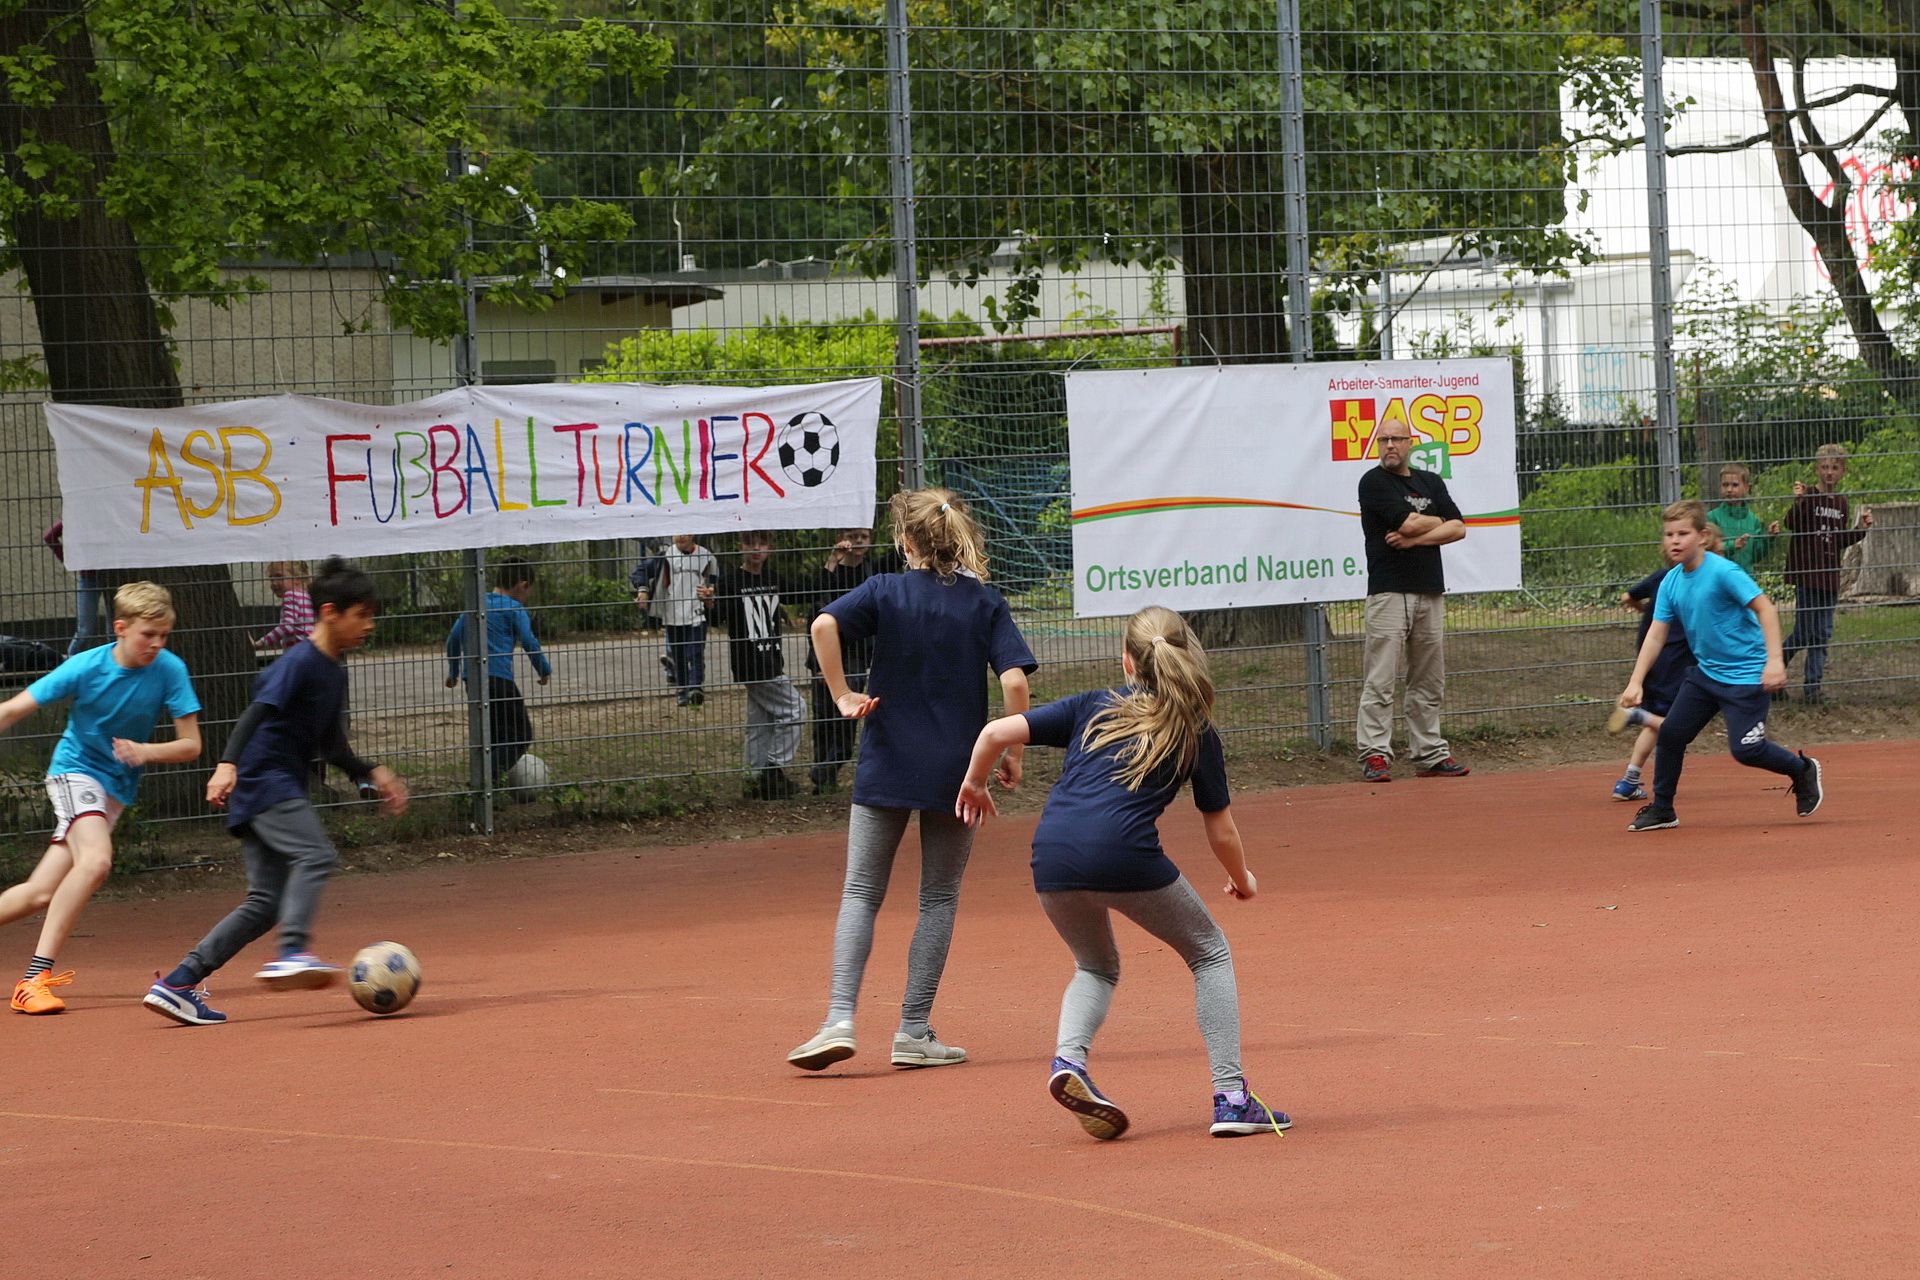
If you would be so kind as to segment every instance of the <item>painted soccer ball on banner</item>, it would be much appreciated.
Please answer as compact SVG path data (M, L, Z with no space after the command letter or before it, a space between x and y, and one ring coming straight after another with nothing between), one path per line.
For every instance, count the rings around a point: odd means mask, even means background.
M355 955L349 968L349 987L354 1000L369 1012L382 1015L394 1013L406 1007L417 992L421 975L417 959L409 948L394 942L382 942L368 946Z
M822 414L811 412L799 415L791 421L777 449L780 465L788 478L801 487L812 488L822 485L832 476L840 461L840 445L834 424Z

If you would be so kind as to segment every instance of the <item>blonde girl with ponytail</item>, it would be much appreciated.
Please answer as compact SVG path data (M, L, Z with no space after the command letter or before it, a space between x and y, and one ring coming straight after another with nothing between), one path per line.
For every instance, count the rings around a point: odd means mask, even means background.
M810 627L820 673L842 717L864 721L852 795L846 876L835 933L828 1015L817 1034L787 1055L794 1066L816 1071L855 1055L854 1019L874 931L899 845L916 811L919 816L921 863L919 918L910 947L905 995L890 1060L895 1067L926 1067L964 1063L966 1050L942 1043L928 1022L950 945L961 883L974 831L952 811L972 741L988 718L987 675L998 677L1004 709L1023 712L1029 705L1027 674L1037 666L1002 595L987 585L986 540L959 497L941 488L895 494L891 506L895 536L908 570L875 575L824 607ZM846 642L872 641L871 665L864 693L849 688L843 661ZM1008 788L1020 781L1020 750L1016 747L988 766Z
M1130 1124L1125 1113L1095 1086L1086 1067L1091 1043L1107 1015L1120 970L1110 913L1119 912L1175 950L1194 974L1199 1023L1210 1059L1213 1093L1212 1136L1241 1136L1285 1130L1293 1122L1250 1094L1241 1066L1238 990L1229 946L1199 895L1161 849L1156 821L1189 782L1212 851L1228 875L1227 896L1244 902L1258 892L1231 811L1221 740L1211 721L1214 692L1202 646L1179 614L1156 605L1134 614L1125 627L1121 658L1126 686L1076 695L993 721L978 736L954 811L972 827L998 811L986 787L988 770L1001 755L1029 743L1066 748L1066 760L1034 834L1032 863L1035 886L1046 914L1075 957L1076 970L1063 999L1048 1091L1095 1139L1118 1139Z

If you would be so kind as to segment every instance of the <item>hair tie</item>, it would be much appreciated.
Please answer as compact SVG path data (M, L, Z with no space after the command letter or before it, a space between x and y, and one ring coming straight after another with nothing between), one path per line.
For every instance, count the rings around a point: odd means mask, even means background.
M950 508L950 504L943 502L938 509L943 513L948 512Z
M1150 642L1152 644L1162 644L1167 643L1167 638L1163 635L1155 635Z

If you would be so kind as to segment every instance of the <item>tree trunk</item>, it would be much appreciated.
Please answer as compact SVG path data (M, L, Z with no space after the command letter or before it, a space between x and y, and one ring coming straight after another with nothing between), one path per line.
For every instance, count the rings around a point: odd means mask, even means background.
M1263 152L1183 156L1177 160L1186 329L1183 345L1194 362L1227 364L1283 361L1289 351L1286 323L1286 278L1276 217L1277 196L1270 163Z
M1920 502L1873 503L1874 524L1864 539L1849 550L1849 560L1858 552L1857 565L1843 576L1841 595L1848 599L1869 598L1910 600L1920 596Z
M182 405L182 391L130 225L108 214L101 192L115 159L108 121L95 87L96 66L81 0L32 0L0 17L0 53L13 58L28 46L42 49L53 59L49 74L57 86L55 101L45 105L19 104L8 82L0 106L0 135L7 175L26 195L9 222L10 240L31 292L54 401L164 408ZM171 590L180 621L171 644L195 674L203 721L217 728L205 735L211 759L224 741L226 726L244 707L255 663L229 572L220 565L130 571L113 578L147 578ZM23 143L76 158L71 166L34 173L20 160ZM67 521L85 521L85 513L68 511Z
M1287 284L1277 220L1277 196L1271 164L1266 152L1181 156L1177 161L1186 329L1183 346L1191 362L1205 364L1271 363L1285 360L1290 351L1286 315ZM1195 611L1187 620L1208 649L1251 647L1300 642L1306 634L1307 605L1285 605Z

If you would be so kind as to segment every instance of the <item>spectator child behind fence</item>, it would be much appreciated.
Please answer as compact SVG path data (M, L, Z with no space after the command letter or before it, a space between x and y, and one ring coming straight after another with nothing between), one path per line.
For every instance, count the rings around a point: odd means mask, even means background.
M516 647L525 650L541 686L547 685L552 669L534 632L526 604L535 586L535 567L524 559L509 558L494 566L494 589L487 594L487 702L492 771L496 781L504 780L531 745L535 734L514 672L513 655ZM466 614L462 614L454 623L445 645L449 671L444 684L451 690L464 678Z

